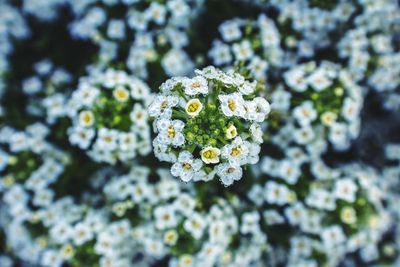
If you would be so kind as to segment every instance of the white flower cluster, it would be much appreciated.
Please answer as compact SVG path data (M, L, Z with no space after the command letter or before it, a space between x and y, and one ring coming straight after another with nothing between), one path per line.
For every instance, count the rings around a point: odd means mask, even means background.
M243 19L234 19L223 22L219 27L219 31L221 36L221 40L214 40L213 45L208 54L215 66L222 67L228 67L232 68L233 64L244 63L244 69L249 70L253 77L258 80L267 80L267 72L270 67L279 67L285 63L283 50L281 48L281 40L279 31L272 20L265 15L261 14L256 21L250 21Z
M256 82L246 81L243 76L233 72L225 73L213 67L209 67L196 71L196 76L192 78L172 78L160 86L161 92L149 107L149 116L157 117L155 121L157 136L153 142L154 152L160 160L174 163L170 173L186 182L193 180L209 180L218 175L222 183L227 186L242 178L243 166L257 163L260 150L260 145L263 141L263 135L260 124L265 120L270 110L269 102L261 97L256 97Z
M56 65L47 58L33 64L34 75L27 77L22 81L21 86L23 93L28 96L27 112L31 115L45 117L47 122L51 124L55 123L60 117L66 116L65 104L67 100L66 93L68 93L72 83L73 79L72 75L63 68L55 66Z
M274 109L284 113L290 117L288 125L279 130L281 133L275 136L272 141L282 147L289 142L293 141L298 144L307 146L320 140L326 140L330 142L336 150L343 150L349 148L351 141L358 136L360 127L360 114L363 103L363 97L361 87L352 81L351 76L346 70L330 62L324 62L317 66L315 61L295 66L283 74L285 83L283 87L280 83L272 93L271 97ZM282 142L281 135L286 135L286 133L290 135L286 142Z
M264 207L264 219L270 227L284 226L287 221L295 230L291 233L288 251L286 255L290 266L300 266L307 263L307 266L319 266L324 263L316 261L312 255L321 253L327 266L336 266L343 261L347 254L358 251L363 262L368 263L373 261L380 257L379 245L385 232L389 231L392 224L392 219L389 212L383 205L388 198L387 193L382 187L379 174L372 169L361 165L350 165L339 168L331 168L324 164L321 159L310 156L300 149L291 147L284 158L279 160L269 157L263 157L260 168L266 177L260 181L266 181L265 184L255 184L247 195L256 205Z
M107 204L101 209L95 209L91 207L94 203L77 204L71 197L64 197L56 200L50 205L45 205L25 213L19 213L10 218L5 227L7 241L21 259L31 264L39 264L46 267L59 267L64 264L94 266L150 266L154 261L168 256L169 266L189 267L194 266L247 266L253 262L261 262L261 258L266 252L266 236L261 231L258 211L245 211L240 207L231 205L224 199L216 196L206 207L197 203L194 189L173 179L167 170L157 169L156 176L160 179L154 183L149 182L150 168L135 166L130 172L124 175L105 180L102 185L104 189L98 196ZM0 210L0 215L8 215L8 211L25 204L14 201L6 202L5 209ZM40 225L46 230L46 235L35 238L34 227ZM247 235L231 248L238 234ZM89 258L86 250L89 245L92 249ZM44 241L47 246L42 246Z
M0 207L5 209L8 215L22 220L28 218L34 209L51 205L55 196L54 191L49 187L55 184L64 170L64 166L68 163L69 157L65 154L48 143L44 139L49 132L47 128L40 124L34 124L27 127L26 131L18 131L6 126L0 128L0 200Z
M12 53L14 48L12 43L13 39L24 39L28 37L30 33L25 20L20 11L11 5L4 1L0 3L0 48L1 46L0 53L0 96L2 95L5 85L3 79L4 79L4 75L9 68L9 63L8 56Z
M76 17L70 28L73 36L84 39L90 39L100 47L99 57L101 64L107 64L111 61L116 59L120 53L128 53L126 64L131 71L137 76L144 79L149 78L149 65L158 64L168 76L186 75L193 71L194 64L184 49L189 43L187 31L191 21L198 15L202 6L203 0L186 0L146 1L141 0L137 1L108 1L104 6L101 0L92 1L70 0ZM126 6L124 14L116 16L111 16L109 11L122 4ZM128 43L127 47L120 44Z
M372 4L368 1L362 1L362 12L357 18L355 22L357 27L347 31L337 45L338 56L347 61L347 67L356 81L361 81L366 78L369 87L383 94L387 99L385 106L389 108L400 109L400 94L398 90L400 83L400 70L399 66L400 62L400 54L396 48L396 36L392 34L393 29L397 28L400 17L400 12L396 5L395 1L388 1L378 1L372 8Z
M113 163L118 160L123 161L127 161L135 158L138 153L142 156L149 154L151 150L150 128L148 122L148 113L146 108L152 98L149 87L142 81L137 78L130 76L125 72L113 69L108 69L103 71L99 70L93 71L90 76L81 78L77 90L72 95L67 104L67 114L71 118L73 126L68 130L70 143L77 146L86 151L90 157L96 161Z
M400 6L397 0L234 0L0 0L0 267L27 266L54 267L144 267L149 266L188 267L309 267L400 266L400 147L399 143L400 103Z

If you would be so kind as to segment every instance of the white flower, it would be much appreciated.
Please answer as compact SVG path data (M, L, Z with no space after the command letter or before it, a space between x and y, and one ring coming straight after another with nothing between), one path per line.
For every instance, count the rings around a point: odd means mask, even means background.
M79 124L83 127L89 127L93 125L95 120L95 118L93 112L88 110L84 110L79 113Z
M129 97L129 92L126 88L122 86L117 86L113 91L113 95L115 99L119 102L125 103L124 102L128 101Z
M293 133L293 139L299 144L304 145L311 142L314 139L315 135L315 134L312 127L308 126L306 126L295 130Z
M232 49L234 54L235 54L236 60L240 61L249 59L253 56L254 52L251 46L251 44L248 40L244 40L240 43L236 43L232 45Z
M193 159L193 155L190 152L186 151L182 151L179 155L177 162L172 165L171 170L171 174L176 177L180 177L184 182L187 182L193 179L193 178L200 170L202 166L202 161L198 159Z
M323 229L321 236L323 243L326 248L331 249L334 247L343 243L346 241L346 237L341 227L337 225L334 225L327 228Z
M177 106L179 102L179 98L176 96L169 96L157 95L152 103L149 107L148 109L149 111L149 115L155 117L161 116L165 116L165 118L171 118L172 108L173 107Z
M294 90L298 92L303 92L307 90L307 82L305 78L305 72L300 68L295 68L291 70L284 73L284 77L285 81L287 84L289 86Z
M254 212L247 212L242 215L242 222L241 226L240 231L242 234L246 234L250 233L257 234L260 230L260 226L259 222L260 220L260 216L258 212L256 211L252 211Z
M323 210L327 210L331 211L335 210L336 207L335 200L334 196L332 196L331 192L327 191L323 189L313 188L307 197L305 201L305 202L308 206Z
M135 134L133 133L127 133L121 132L119 133L118 134L118 141L119 147L121 151L134 151L137 145L137 139Z
M110 38L115 39L121 39L125 38L125 25L123 21L122 20L118 20L114 19L110 21L108 25L107 34Z
M237 93L232 93L234 94L226 95L219 95L218 97L221 103L221 109L224 115L228 116L229 117L235 116L242 117L244 118L246 113L245 106L245 102L241 94Z
M167 11L165 6L156 2L152 2L149 7L145 12L145 15L147 19L152 20L159 25L161 25L165 23Z
M165 244L172 246L176 245L177 241L179 236L177 231L172 229L165 232L163 239Z
M307 78L307 82L317 91L321 91L327 88L332 85L332 81L328 76L328 74L324 69L320 68L314 72Z
M354 208L352 207L345 207L341 209L340 213L340 217L343 222L347 224L352 224L356 223L357 219L356 212Z
M348 130L346 124L336 122L332 124L330 129L328 138L333 144L339 147L346 147L348 144L348 136L347 138Z
M187 78L183 79L183 83L185 94L192 96L200 94L207 94L208 92L208 83L206 79L204 77L200 76L196 76L196 77L189 79Z
M265 199L267 203L272 204L280 205L281 206L290 202L290 194L291 194L289 190L286 186L272 181L268 181L265 185Z
M335 197L352 203L356 200L356 193L358 189L358 188L354 181L350 179L341 179L336 181L335 185L334 194Z
M73 239L74 243L78 246L80 246L89 241L93 238L93 233L92 231L88 225L84 223L77 223L74 228Z
M237 131L236 127L232 124L226 129L226 131L225 135L227 139L232 139L236 137L237 135Z
M310 101L304 101L301 105L296 107L293 111L293 115L294 117L301 126L305 126L311 124L317 117L317 113L313 106L313 103Z
M171 206L159 206L155 208L154 213L156 227L161 230L171 228L175 228L178 223L176 215L174 211Z
M355 121L358 118L361 107L359 103L349 98L345 98L343 102L342 114L345 119L351 122L351 121Z
M71 144L76 145L82 149L85 149L89 147L95 135L95 130L91 128L85 128L78 126L77 127L71 128L69 130L69 140Z
M235 166L231 165L228 163L222 163L217 166L217 168L216 166L217 174L220 178L221 182L226 186L230 186L234 181L238 181L242 178L243 172L241 167L237 165Z
M281 88L277 90L276 90L272 93L271 100L271 105L273 109L283 111L287 111L290 107L290 101L292 97L292 95L288 92Z
M251 101L246 101L245 104L246 113L245 116L248 120L259 122L263 122L271 110L269 103L264 98L260 97L256 97Z
M296 184L301 174L301 171L297 165L293 162L289 160L283 160L282 162L281 160L279 171L280 177L290 184Z
M232 62L232 58L229 46L219 41L214 41L211 49L208 54L212 59L215 65L218 66Z
M290 224L294 225L298 225L300 224L306 219L307 215L307 210L301 202L296 202L295 204L291 205L284 210L285 215L287 218Z
M98 137L96 140L96 146L100 149L109 150L113 150L117 148L118 133L116 130L104 128L101 128L98 132Z
M184 127L184 123L183 122L179 120L175 120L171 121L169 120L163 119L158 121L157 122L157 129L158 129L160 133L159 134L160 142L164 143L165 144L171 144L178 147L178 146L182 146L185 142L185 138L183 134L182 135L182 131Z
M54 250L48 250L45 250L42 257L41 264L46 267L61 267L63 264L63 260L60 253L58 251Z
M133 108L132 112L130 113L130 117L133 123L133 126L136 126L145 127L149 124L147 123L148 119L148 114L146 110L141 104L137 103L136 103Z
M50 230L50 235L53 241L57 243L58 244L63 244L65 243L72 238L74 232L72 227L68 224L66 222L62 222L62 221L54 225Z
M113 88L117 87L117 86L126 84L128 80L128 76L125 72L117 70L111 69L107 69L107 70L104 75L103 79L103 83L105 87L110 89Z
M188 232L196 239L200 239L207 224L205 218L201 215L199 213L195 212L186 220L185 221L183 225L184 229Z
M161 62L161 64L164 70L168 76L178 76L185 75L193 71L194 65L189 56L186 52L180 49L172 49L167 53L166 53Z
M324 112L321 116L321 122L325 125L329 127L330 126L334 123L336 122L337 118L338 117L336 113L328 111L326 112Z
M203 105L200 101L199 99L192 99L188 101L186 105L185 110L188 115L192 117L196 117L202 110L203 109Z
M243 141L241 137L237 137L229 144L224 146L221 151L222 158L227 159L231 165L239 165L239 166L244 164L247 163L247 158L249 154L249 142L245 141Z
M219 30L222 36L223 40L228 42L240 39L242 35L240 28L240 24L239 21L231 20L232 21L227 21L222 24L219 26Z
M204 163L209 164L214 164L219 163L220 160L219 157L221 153L219 149L214 147L208 146L204 148L199 152Z

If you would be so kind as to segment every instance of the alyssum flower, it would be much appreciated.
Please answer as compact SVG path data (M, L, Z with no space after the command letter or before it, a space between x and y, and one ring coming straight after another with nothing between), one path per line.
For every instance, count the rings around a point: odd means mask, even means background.
M217 174L224 185L228 186L242 177L242 166L257 163L262 139L261 123L265 120L270 110L270 105L264 98L256 96L257 83L246 81L243 76L233 72L225 73L213 67L208 67L204 69L196 71L196 76L192 78L181 77L168 80L160 86L161 94L157 96L149 108L149 115L157 118L154 124L158 134L153 143L155 155L161 160L173 163L171 171L174 176L179 177L184 181L196 180L210 180Z
M147 112L144 107L150 102L151 96L149 87L143 82L135 77L129 76L124 72L112 69L109 69L104 72L93 73L88 77L81 79L77 90L73 93L68 105L68 114L71 118L73 122L73 126L69 130L69 140L71 144L79 146L82 149L88 150L88 153L94 160L113 163L117 160L126 161L134 158L137 154L146 155L151 151L150 130L147 119Z

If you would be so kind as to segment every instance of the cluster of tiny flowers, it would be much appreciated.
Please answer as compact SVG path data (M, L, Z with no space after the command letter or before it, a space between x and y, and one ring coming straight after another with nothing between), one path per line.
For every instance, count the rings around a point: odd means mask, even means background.
M61 151L45 141L44 139L49 132L45 126L40 124L34 124L27 127L25 131L18 131L12 128L4 126L0 128L0 202L1 211L5 213L0 215L0 217L9 218L13 218L16 224L21 224L25 222L35 210L51 206L55 197L55 193L50 187L56 184L66 165L69 161L69 157ZM14 242L20 242L17 237Z
M65 108L67 99L66 94L70 90L73 79L72 75L64 69L56 66L48 58L37 62L33 65L34 75L28 77L22 80L21 87L23 93L28 96L27 112L31 115L45 117L47 122L51 124L57 121L57 119L66 115Z
M24 39L28 37L30 33L25 20L20 11L4 1L0 2L0 48L0 98L2 94L5 86L5 82L3 81L5 73L9 68L9 62L8 57L13 51L13 45L12 43L13 39Z
M83 39L90 39L100 47L99 56L101 64L107 63L118 58L119 53L129 53L125 63L136 76L145 79L149 78L148 65L156 64L163 69L167 76L185 75L193 71L194 64L183 48L187 46L189 42L187 32L190 22L199 14L203 0L169 0L152 2L140 0L130 1L109 1L104 5L101 0L93 1L70 0L76 17L70 28L72 36ZM126 6L124 13L117 16L112 16L110 10L122 4Z
M153 142L154 153L162 161L172 162L171 173L186 182L193 180L211 180L216 174L225 186L231 185L233 182L241 179L244 166L257 163L259 159L260 145L263 141L263 135L261 125L270 111L270 106L266 99L256 96L256 82L246 81L244 77L239 74L232 72L225 73L213 67L209 67L196 71L196 76L192 78L172 78L160 86L161 94L157 95L149 108L149 115L156 118L155 123L157 135Z
M59 267L65 264L76 267L84 265L89 266L148 266L160 259L167 259L170 266L188 267L193 266L247 266L251 263L257 262L262 263L267 247L265 234L261 232L259 215L257 211L244 211L241 206L233 205L217 196L208 207L201 206L196 201L193 188L173 179L167 170L157 169L155 173L159 180L154 183L149 182L150 168L135 166L129 173L105 179L106 173L97 175L104 181L100 183L104 190L98 196L106 203L102 210L89 207L94 203L76 204L71 197L64 197L56 200L50 205L41 206L27 213L14 215L5 226L7 232L6 237L11 249L24 261L46 267ZM238 234L247 235L234 248L230 247ZM14 207L18 203L6 202L7 209L1 209L0 214L6 215L8 208ZM40 225L43 231L38 232L35 227ZM87 251L88 245L93 248Z
M264 156L261 162L261 170L266 177L260 180L267 182L253 185L247 196L256 204L263 207L263 215L266 222L273 230L267 230L268 236L280 226L285 227L287 221L293 227L289 239L289 248L285 248L287 252L282 260L287 261L289 266L325 266L337 266L350 253L359 252L361 259L365 264L376 260L380 257L379 244L383 238L384 234L390 231L393 222L388 209L383 206L387 198L386 192L382 189L380 177L373 169L358 165L350 165L339 168L331 168L324 164L321 159L310 156L299 148L293 147L286 150L286 155L282 160ZM317 253L320 257L314 257Z
M271 100L273 104L273 109L280 113L287 114L283 118L289 117L287 125L279 130L281 132L272 138L272 141L282 147L292 141L300 145L309 145L319 140L326 140L330 142L336 150L342 150L347 149L350 145L352 140L358 136L360 125L360 113L363 102L362 88L352 81L351 76L347 71L330 62L324 62L317 66L315 62L310 62L298 65L283 73L284 84L278 84L271 94ZM286 142L282 142L281 135L288 135Z
M0 0L0 267L154 267L158 266L179 267L400 267L400 63L400 2L395 0L9 0Z
M400 83L400 70L399 66L400 62L400 54L396 48L396 36L391 33L398 27L398 22L400 18L400 12L396 5L395 1L387 0L378 1L372 8L372 2L366 1L362 1L362 12L355 21L356 27L347 31L343 38L338 42L337 47L339 57L347 61L347 67L356 81L361 81L366 80L370 88L383 94L386 97L385 106L389 108L396 109L400 109L400 94L398 90Z
M221 36L221 40L214 40L213 45L208 54L215 66L222 67L231 67L237 64L243 65L244 69L249 70L251 75L258 80L267 80L267 72L270 67L280 67L285 61L283 59L284 55L281 46L280 34L273 21L262 13L255 22L237 18L223 22L219 27L219 32Z
M152 97L149 87L145 83L139 79L129 75L125 72L113 69L101 70L92 70L91 76L81 78L77 90L72 95L67 104L66 111L72 122L72 127L68 130L70 143L86 151L90 157L96 161L113 163L118 160L125 161L135 158L138 153L142 156L151 153L150 127L148 123L148 113L146 109Z

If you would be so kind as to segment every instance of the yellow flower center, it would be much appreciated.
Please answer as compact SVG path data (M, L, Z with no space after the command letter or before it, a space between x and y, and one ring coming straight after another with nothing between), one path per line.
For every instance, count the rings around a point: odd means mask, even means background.
M192 103L189 105L187 110L192 113L197 111L200 106L198 103L194 102L195 103Z
M124 88L118 88L114 90L114 97L118 100L116 101L124 102L128 100L129 96L129 95L128 91Z
M204 152L203 155L205 158L210 159L216 157L216 153L215 152L211 150L208 150Z
M237 105L235 101L233 99L229 99L228 102L228 106L230 110L234 111L236 109Z
M192 88L198 88L202 85L200 83L196 81L197 82L193 82L191 85Z
M240 147L237 147L233 148L231 152L231 156L234 156L235 157L240 155L241 153L241 149Z
M183 165L182 163L182 168L185 170L189 170L193 167L188 163L184 163Z
M174 138L175 136L175 130L173 126L172 125L168 127L167 132L167 136L170 138Z
M82 122L86 125L91 125L94 119L94 118L93 114L89 111L84 111L80 114L82 114L81 117Z

